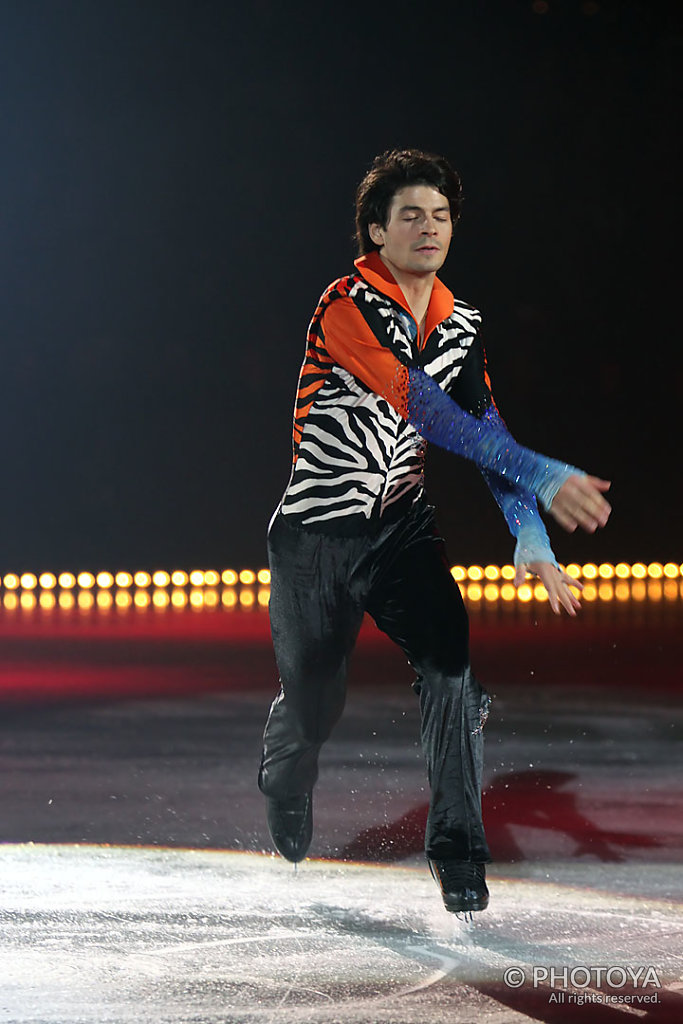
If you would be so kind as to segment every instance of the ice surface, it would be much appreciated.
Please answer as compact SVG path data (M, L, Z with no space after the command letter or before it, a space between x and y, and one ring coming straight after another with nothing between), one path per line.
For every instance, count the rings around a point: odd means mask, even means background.
M622 893L600 891L612 875L613 865L572 863L567 885L556 880L569 866L534 863L534 879L490 872L491 907L467 927L446 913L425 868L305 861L296 872L282 860L257 854L196 850L24 844L0 848L2 956L0 1020L14 1024L124 1024L244 1024L293 1021L326 1024L415 1024L480 1021L507 1024L532 1020L558 1021L548 990L504 985L504 969L517 964L530 976L533 966L590 965L655 966L663 987L657 1021L683 1019L683 921L676 901L638 897L643 865L618 865ZM625 1020L620 1009L604 1007L603 1020ZM679 866L657 865L659 875L680 874ZM577 1010L576 1021L593 1019Z
M25 696L28 669L41 693L47 677L53 693L74 678L97 700L25 701L3 707L0 753L3 784L0 823L0 1020L4 1024L383 1024L516 1024L533 1020L553 1024L663 1024L683 1021L681 974L683 862L683 709L675 686L681 667L679 622L659 633L635 620L629 644L606 618L600 633L567 622L539 648L550 624L523 632L518 617L480 628L477 663L495 700L486 729L485 822L495 863L489 872L492 905L467 928L445 913L422 853L428 794L415 697L404 661L386 648L360 651L345 714L323 752L311 852L327 861L307 861L295 876L290 866L261 852L271 847L256 778L263 726L276 683L271 648L247 647L201 616L193 616L183 645L169 648L164 618L152 617L126 654L119 649L119 619L106 621L117 636L85 636L65 648L63 636L6 636L5 677ZM653 964L661 976L656 1005L558 1005L554 986L530 984L532 968ZM503 983L509 966L524 969L528 980L517 989Z

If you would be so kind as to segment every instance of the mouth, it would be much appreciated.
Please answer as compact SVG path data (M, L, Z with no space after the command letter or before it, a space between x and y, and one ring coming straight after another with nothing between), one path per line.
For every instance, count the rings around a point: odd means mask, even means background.
M421 253L430 254L436 253L440 251L438 246L430 245L425 245L416 249L416 251Z

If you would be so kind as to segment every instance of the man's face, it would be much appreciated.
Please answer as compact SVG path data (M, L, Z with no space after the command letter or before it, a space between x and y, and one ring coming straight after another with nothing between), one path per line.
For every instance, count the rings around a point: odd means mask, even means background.
M452 236L452 223L448 200L433 187L426 185L415 185L402 188L393 196L386 228L376 223L369 225L369 233L372 241L381 246L380 254L389 265L407 273L420 274L436 273L445 261Z

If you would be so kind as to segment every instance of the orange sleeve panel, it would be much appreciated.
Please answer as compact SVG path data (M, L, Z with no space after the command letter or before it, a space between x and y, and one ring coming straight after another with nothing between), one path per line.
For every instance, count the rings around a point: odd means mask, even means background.
M325 348L335 362L360 380L374 392L387 400L403 418L407 418L408 370L390 351L379 343L352 298L345 297L331 303L325 311L321 324Z
M314 401L316 393L324 382L329 369L335 364L329 354L320 346L316 334L308 337L306 353L300 373L295 404L293 427L293 457L296 462L298 448L300 444L307 415Z

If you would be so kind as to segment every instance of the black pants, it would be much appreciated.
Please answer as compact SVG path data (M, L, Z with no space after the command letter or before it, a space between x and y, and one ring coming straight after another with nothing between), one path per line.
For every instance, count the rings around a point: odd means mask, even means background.
M483 861L491 860L481 818L481 782L483 759L483 727L490 700L472 674L469 665L468 620L458 587L449 572L443 540L437 535L432 507L421 503L404 517L376 528L371 534L360 537L336 537L290 526L281 512L274 517L268 537L271 578L270 619L281 689L272 705L265 730L259 785L264 794L280 799L309 792L317 780L319 750L344 711L347 664L366 610L380 628L402 648L418 675L414 687L420 701L422 745L427 764L431 798L425 841L427 857Z

